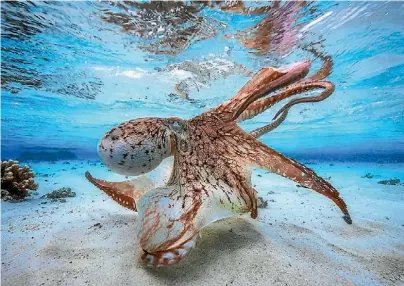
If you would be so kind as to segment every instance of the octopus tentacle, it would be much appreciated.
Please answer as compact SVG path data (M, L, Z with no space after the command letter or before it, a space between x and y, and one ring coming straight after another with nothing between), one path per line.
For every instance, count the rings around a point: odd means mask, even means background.
M271 92L284 86L305 76L308 72L309 62L298 63L297 67L289 69L285 72L278 70L274 69L269 72L273 74L268 77L267 69L263 69L250 81L240 90L241 96L236 95L236 101L238 97L239 97L238 102L235 107L234 105L232 120L236 120L248 107L253 102ZM271 82L268 84L268 78Z
M176 184L151 190L144 195L139 202L139 214L140 230L138 234L139 243L144 252L142 259L146 264L158 267L175 263L182 259L186 254L190 252L195 245L199 232L197 228L194 224L195 217L198 213L203 200L193 201L184 201L181 195L180 185Z
M318 81L318 82L302 84L289 89L290 92L294 90L297 92L292 92L289 94L295 94L317 88L321 87L325 89L321 94L317 96L300 98L292 100L281 108L274 117L272 122L262 127L253 130L250 134L257 138L273 130L279 126L286 118L288 114L290 108L294 105L301 103L317 102L325 99L331 95L335 88L331 82L325 81ZM288 90L273 97L278 98L284 97L285 99L288 95ZM272 97L261 100L263 101L271 99ZM257 109L259 110L255 112L263 112L262 109Z
M330 74L333 64L331 56L324 56L313 50L311 50L316 56L323 60L323 65L315 74L305 79L303 79L308 72L310 65L309 61L300 62L284 69L264 68L257 72L249 82L232 98L228 101L213 110L220 113L232 112L230 121L235 120L239 122L253 117L263 112L278 102L301 92L316 88L325 88L323 87L314 85ZM256 101L260 98L291 83L293 85L286 89L286 90L267 98Z
M333 63L332 57L330 56L325 55L318 51L314 48L303 48L306 50L310 52L316 57L322 60L323 64L321 68L313 75L308 77L307 80L315 81L317 80L321 80L325 78L331 74Z
M285 99L294 95L299 94L311 90L319 88L323 88L328 89L330 85L332 83L324 81L318 82L302 82L291 86L285 89L285 90L270 97L262 99L253 103L239 116L237 120L238 122L250 119L263 112L275 104ZM327 94L327 98L331 94L333 89L330 94ZM321 101L326 98L325 96ZM328 93L331 90L327 90ZM284 109L281 109L283 113Z
M144 252L142 259L146 264L158 267L176 263L189 253L196 245L199 237L199 233L202 228L214 221L218 219L230 216L229 212L223 212L214 197L208 197L200 191L195 190L192 184L183 185L179 181L178 184L154 189L144 194L139 202L139 214L140 230L138 234L139 243ZM186 189L183 191L179 190L182 188Z
M310 89L319 88L314 86L308 89L307 84L313 83L321 80L328 76L331 72L333 64L332 57L330 56L325 56L316 51L312 49L310 51L317 57L323 60L323 65L316 73L311 76L293 84L294 85L290 86L285 90L281 92L271 96L254 102L237 118L237 123L245 120L250 119L263 112L277 103L287 98L297 94L301 93ZM298 88L301 87L301 90Z
M145 182L145 178L138 178L130 181L116 182L110 182L94 178L88 171L85 173L85 177L93 184L97 187L102 190L110 197L115 201L122 206L127 208L131 210L137 211L136 202L142 195L142 194L153 186L153 182L150 180Z
M162 251L158 251L150 253L145 250L141 258L148 266L160 267L177 263L184 257L194 248L197 243L200 236L197 234L192 237L185 242L180 245L170 249Z
M325 78L331 74L331 72L333 65L332 57L330 56L321 56L322 61L323 59L323 64L321 68L313 75L308 77L307 80L314 81L321 80Z
M247 82L235 96L229 100L215 108L212 111L220 115L225 116L224 121L228 122L236 120L253 102L266 95L274 91L303 78L308 72L310 65L310 61L303 61L282 69L267 68L263 68L253 76L251 80Z
M283 111L282 115L275 120L268 124L262 127L256 129L250 132L250 134L256 138L258 138L267 133L270 132L279 126L286 118L288 114L289 109L287 109Z
M279 110L276 114L273 119L275 119L282 113L286 110L287 110L294 105L301 103L305 103L318 102L323 100L330 96L334 91L336 86L332 83L328 81L315 81L317 82L313 82L302 85L302 87L305 87L307 91L308 90L316 88L322 88L325 90L319 94L321 95L316 96L297 98L290 101Z
M329 198L340 208L344 215L344 219L348 224L352 224L352 220L349 213L346 205L342 198L339 196L339 192L329 183L320 177L311 169L293 160L270 148L257 140L253 142L250 141L250 145L254 145L250 149L249 157L251 161L251 163L294 181L323 195Z

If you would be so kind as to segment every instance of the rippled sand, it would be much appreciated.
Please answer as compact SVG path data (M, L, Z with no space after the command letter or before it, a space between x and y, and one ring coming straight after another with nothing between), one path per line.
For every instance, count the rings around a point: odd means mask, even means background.
M89 170L97 177L119 181L122 177L107 171L95 163L73 161L54 164L43 163L33 164L33 169L40 174L37 178L40 184L39 193L21 203L2 203L2 285L9 285L242 285L403 285L404 278L404 186L387 186L376 183L381 179L404 178L403 164L389 165L326 163L308 165L329 180L341 193L350 209L354 222L353 226L345 224L338 209L329 200L296 185L292 182L262 171L254 171L253 184L269 205L266 209L260 209L258 220L253 221L247 217L242 217L220 221L203 230L201 244L178 265L161 269L146 268L140 261L141 252L136 240L137 214L122 208L84 179L84 171ZM39 198L50 191L67 185L77 193L77 197L68 199L66 203ZM379 176L372 179L362 178L368 172Z

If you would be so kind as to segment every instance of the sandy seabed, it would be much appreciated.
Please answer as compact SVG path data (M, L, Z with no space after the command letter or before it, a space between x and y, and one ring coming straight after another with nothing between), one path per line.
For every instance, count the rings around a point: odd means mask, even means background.
M200 245L177 265L157 269L145 267L140 260L141 251L136 240L137 214L121 207L84 179L84 171L89 170L98 178L120 181L126 178L108 171L96 162L67 161L54 164L38 163L31 165L36 173L40 187L37 194L20 203L2 202L1 238L2 256L1 285L272 285L404 285L404 185L391 186L378 184L378 180L394 178L404 179L404 164L317 163L309 164L317 173L330 181L340 192L349 207L354 223L350 226L344 222L339 211L330 200L306 189L297 187L292 181L258 170L253 173L253 183L261 196L268 201L268 208L259 210L258 220L251 220L248 216L222 220L211 225L203 230ZM41 196L60 187L70 187L78 195L63 202L53 202ZM362 177L367 173L378 175L371 179Z

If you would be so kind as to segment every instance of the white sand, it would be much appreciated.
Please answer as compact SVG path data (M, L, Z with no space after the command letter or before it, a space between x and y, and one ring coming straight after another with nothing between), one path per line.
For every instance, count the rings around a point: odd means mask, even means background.
M325 178L331 176L330 182L339 190L349 206L354 222L353 226L345 224L338 209L327 199L304 188L299 188L291 181L260 171L254 173L253 182L259 192L269 203L268 208L260 210L258 220L235 218L214 223L203 231L201 244L178 265L161 269L145 268L140 261L141 252L136 240L137 214L119 206L84 179L84 171L89 170L97 177L110 180L123 178L91 163L71 162L55 164L42 163L32 165L34 171L56 175L37 178L40 184L39 194L21 203L2 203L2 285L226 285L404 285L404 186L388 186L377 184L378 180L396 177L404 179L404 165L334 164L308 165ZM69 186L77 193L77 197L67 199L66 204L39 198L44 194L64 186ZM368 172L382 176L372 179L360 178Z

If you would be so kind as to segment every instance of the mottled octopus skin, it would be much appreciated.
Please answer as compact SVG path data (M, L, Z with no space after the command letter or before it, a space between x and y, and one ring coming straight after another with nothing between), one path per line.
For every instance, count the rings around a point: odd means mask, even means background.
M174 161L170 177L158 186L150 181L108 182L93 178L87 171L86 178L123 206L139 212L139 227L138 240L144 252L142 258L148 265L161 266L177 263L196 245L202 228L219 219L249 212L252 218L258 217L256 192L251 185L251 169L262 168L292 180L333 200L342 211L346 222L352 224L345 202L340 197L338 191L328 182L316 175L314 171L268 147L256 138L278 126L286 117L288 111L293 105L304 102L315 102L327 98L334 90L334 84L324 80L332 66L331 57L324 59L323 67L312 76L305 78L310 66L310 61L301 62L283 69L265 68L260 71L230 100L204 113L189 120L183 120L179 118L142 118L126 122L106 133L99 145L100 156L109 167L118 172L130 175L146 174L155 168L167 157L174 156ZM274 104L295 94L315 88L324 88L323 92L317 96L295 99L286 104L275 117L275 121L250 134L245 132L236 123L248 119L264 111ZM265 98L259 99L282 88L281 92Z

